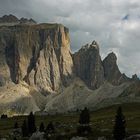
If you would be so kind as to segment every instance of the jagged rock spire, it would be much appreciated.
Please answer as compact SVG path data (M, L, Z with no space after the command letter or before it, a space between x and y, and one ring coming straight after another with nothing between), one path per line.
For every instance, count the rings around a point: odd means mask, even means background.
M94 40L92 43L92 45L97 45L97 42Z
M134 74L133 76L132 74L132 80L138 81L139 79L137 75L138 74Z
M105 79L114 85L118 85L128 80L128 79L123 73L122 75L118 67L117 62L117 57L115 53L114 52L110 52L112 53L109 53L107 57L103 60L104 73Z
M97 42L94 40L90 45L91 48L95 48L95 49L99 50L99 46Z
M12 23L19 24L36 24L36 21L31 18L30 19L24 18L23 17L19 19L15 16L11 14L9 15L5 15L1 17L0 18L0 24L4 24L5 26L6 23L10 24L10 22L12 26L14 24Z
M104 72L101 59L99 52L99 48L97 43L95 42L97 41L93 41L89 46L88 44L82 47L82 49L81 49L73 55L73 59L75 68L75 72L77 76L81 78L91 89L97 89L104 81Z

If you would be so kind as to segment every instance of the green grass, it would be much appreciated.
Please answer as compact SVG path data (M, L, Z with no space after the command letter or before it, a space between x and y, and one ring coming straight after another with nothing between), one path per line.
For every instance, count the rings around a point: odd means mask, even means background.
M117 109L119 105L115 105L113 106L98 110L99 111L90 112L91 118L91 125L93 132L92 137L93 135L95 137L100 135L100 136L104 135L105 136L111 136L114 124L114 120L116 112ZM65 129L70 129L70 132L71 134L76 132L77 124L78 124L79 114L74 113L68 115L60 114L53 116L36 116L36 125L39 126L41 122L44 122L45 126L51 121L61 123L67 126L64 128L63 126L61 127L56 131L60 132L63 132L67 130ZM140 103L130 103L128 104L123 104L122 106L123 112L125 116L126 119L126 123L127 135L133 134L140 133ZM17 116L15 117L4 119L0 119L0 135L6 135L11 131L13 127L15 122L19 122L18 123L20 127L24 119L28 119L27 118L26 116ZM91 136L89 136L89 140L90 138Z

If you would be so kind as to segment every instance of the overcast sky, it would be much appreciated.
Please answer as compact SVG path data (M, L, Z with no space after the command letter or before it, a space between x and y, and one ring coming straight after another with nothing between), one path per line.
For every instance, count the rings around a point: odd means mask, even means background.
M7 14L13 14L19 17L23 17L32 18L39 22L53 22L62 23L70 29L71 43L71 47L73 52L79 49L83 45L91 42L95 40L99 43L102 59L110 52L115 52L118 57L118 62L120 70L130 76L136 72L140 77L140 0L0 0L0 16Z

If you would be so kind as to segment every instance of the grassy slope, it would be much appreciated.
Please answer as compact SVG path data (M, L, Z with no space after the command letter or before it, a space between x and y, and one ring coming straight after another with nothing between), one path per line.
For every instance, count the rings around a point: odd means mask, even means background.
M119 105L115 105L110 107L98 110L99 111L91 112L91 120L92 128L94 135L111 135L113 127L114 122L114 118L116 111L116 110ZM140 133L140 103L133 103L129 104L123 104L122 106L124 114L126 118L127 126L126 125L128 135L131 134L136 133ZM36 116L36 123L38 127L40 123L41 122L43 121L46 126L49 121L57 122L61 122L62 124L66 124L67 126L70 130L70 132L75 132L76 130L78 120L79 116L78 114L73 114L69 115L64 115L46 116ZM26 119L26 117L24 116L17 116L19 117L15 117L6 119L0 119L0 135L5 135L10 132L13 127L15 122L17 121L19 124L20 127L24 119ZM63 126L57 131L64 132L65 128L64 128Z

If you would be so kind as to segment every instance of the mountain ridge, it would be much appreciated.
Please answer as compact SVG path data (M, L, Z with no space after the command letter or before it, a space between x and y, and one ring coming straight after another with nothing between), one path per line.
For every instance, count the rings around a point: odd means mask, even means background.
M11 24L11 17L14 22L17 17L9 16L5 16L6 20L9 21L9 25L4 24L0 26L0 108L6 108L7 112L11 112L25 114L31 111L35 112L41 110L45 110L49 111L56 110L57 112L61 112L70 110L74 110L77 108L81 108L84 106L88 106L93 109L95 105L110 97L116 98L126 91L130 91L131 86L138 90L133 83L138 82L138 87L139 83L139 79L135 74L131 79L121 73L117 65L117 58L115 54L111 52L103 61L101 59L98 42L94 41L90 44L85 45L78 51L72 54L70 47L70 42L69 29L61 24L54 24L40 23L28 24L28 22L24 22L21 24ZM92 98L90 100L87 95ZM5 105L2 104L6 101ZM107 85L108 89L105 89ZM23 103L21 104L21 100Z
M7 22L7 25L11 25L10 24L11 23L20 24L36 24L36 21L31 18L29 19L21 17L23 18L20 18L20 19L15 16L11 14L9 15L5 15L1 17L0 18L0 25L5 25ZM12 25L13 25L15 24L11 24Z

